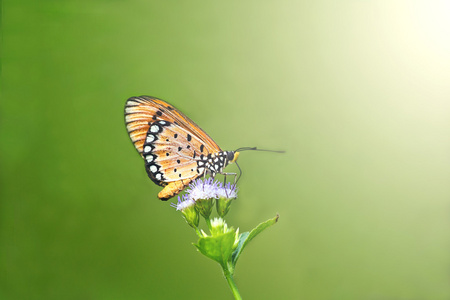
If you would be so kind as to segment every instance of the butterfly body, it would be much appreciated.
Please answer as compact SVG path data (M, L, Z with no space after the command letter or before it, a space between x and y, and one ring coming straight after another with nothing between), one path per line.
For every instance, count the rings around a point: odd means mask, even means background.
M239 152L231 151L222 151L218 145L196 124L172 105L160 99L146 96L132 97L127 100L125 107L125 121L128 133L135 147L144 160L147 173L151 180L164 188L157 196L162 200L166 200L174 196L184 189L190 182L198 177L208 174L214 177L217 173L222 174L225 167L237 159Z

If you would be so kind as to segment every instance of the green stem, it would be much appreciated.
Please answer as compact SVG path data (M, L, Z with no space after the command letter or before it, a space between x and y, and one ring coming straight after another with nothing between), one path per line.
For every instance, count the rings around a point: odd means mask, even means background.
M236 300L242 300L242 298L239 292L235 283L231 272L228 267L229 266L224 267L223 265L223 268L224 274L227 280L228 284L229 285L235 299Z

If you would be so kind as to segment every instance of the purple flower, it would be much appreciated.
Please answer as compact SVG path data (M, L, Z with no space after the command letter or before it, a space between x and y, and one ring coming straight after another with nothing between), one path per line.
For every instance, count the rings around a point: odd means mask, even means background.
M227 183L225 186L220 182L211 178L209 178L204 180L198 179L192 182L186 192L189 198L195 201L202 199L216 199L223 198L232 199L237 198L237 190L236 185L232 185L231 183Z
M224 187L221 183L220 189L219 187L218 191L218 195L217 193L218 198L224 198L233 199L237 198L237 188L235 184L232 185L229 181Z
M171 206L176 208L177 210L181 212L186 221L191 227L196 228L198 227L199 221L199 215L197 210L195 206L196 202L191 199L189 199L187 195L180 196L178 196L178 204L172 203Z
M195 201L189 198L188 195L184 194L186 195L178 196L178 202L177 204L173 203L171 203L171 206L175 208L179 211L180 210L182 211L195 205Z
M192 182L187 190L187 194L189 198L195 201L202 199L216 199L218 194L219 187L219 183L218 181L214 181L213 178L209 178L203 181L201 180L203 179L198 179Z

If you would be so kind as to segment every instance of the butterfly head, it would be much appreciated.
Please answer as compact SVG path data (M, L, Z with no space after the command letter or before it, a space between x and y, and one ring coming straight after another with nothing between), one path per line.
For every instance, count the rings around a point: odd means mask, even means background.
M237 159L239 155L239 152L235 151L228 151L227 154L227 158L228 164L234 163Z

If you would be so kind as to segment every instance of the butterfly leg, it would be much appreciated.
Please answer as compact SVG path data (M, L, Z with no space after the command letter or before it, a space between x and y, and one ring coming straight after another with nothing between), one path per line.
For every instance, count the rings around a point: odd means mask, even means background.
M234 175L234 184L235 186L236 182L237 173L230 173L229 173L224 172L219 174L225 175L224 176L224 187L226 194L227 198L228 197L228 193L226 187L226 176L229 175Z
M203 184L202 188L204 192L204 188L205 180L209 170L205 170L205 172L203 174ZM210 174L213 179L214 179L214 173L212 173Z
M224 173L220 173L218 174L224 175L224 185L226 182L226 176L229 175L233 175L234 177L234 184L236 184L237 173L230 173L222 172Z
M207 172L206 170L203 174L203 183L202 190L204 191L205 180L206 178Z

